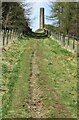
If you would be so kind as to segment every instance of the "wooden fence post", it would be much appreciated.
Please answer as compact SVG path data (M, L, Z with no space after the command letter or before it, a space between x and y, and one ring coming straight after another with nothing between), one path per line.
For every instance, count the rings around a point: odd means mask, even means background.
M69 45L69 33L68 35L68 47Z
M58 35L58 40L60 40L59 37L59 32Z
M9 38L8 41L9 43L10 39L10 29L8 35L9 35L8 38Z
M65 47L65 35L63 33L63 44Z
M13 42L13 28L11 31L11 39Z
M18 37L18 33L16 29L15 30L15 41Z
M73 34L73 50L75 47L75 36Z
M59 40L59 34L57 32L57 36L58 38L57 39Z
M59 39L61 42L61 33L59 33Z
M60 39L62 45L63 38L62 34L60 34Z
M12 39L12 35L11 37L12 31L10 29L10 40Z
M60 38L61 44L63 44L63 35L62 33Z
M55 33L55 39L57 39L57 33Z
M14 42L16 38L16 30L14 30Z
M6 43L8 46L8 42L9 34L9 30L7 30L7 36Z
M5 44L5 40L6 34L6 30L3 30L3 47Z

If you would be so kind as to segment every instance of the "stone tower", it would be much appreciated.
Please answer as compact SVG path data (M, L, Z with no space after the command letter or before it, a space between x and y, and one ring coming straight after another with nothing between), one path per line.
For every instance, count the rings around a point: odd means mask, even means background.
M44 27L44 8L40 8L40 29L43 29Z

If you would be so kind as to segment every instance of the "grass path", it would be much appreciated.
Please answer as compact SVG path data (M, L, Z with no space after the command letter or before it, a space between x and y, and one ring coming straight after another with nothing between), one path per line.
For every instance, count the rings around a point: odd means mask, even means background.
M29 89L28 85L29 87L29 82L28 81L29 77L28 73L29 73L30 66L28 66L28 62L30 65L29 60L30 62L30 57L27 53L26 51L23 55L20 71L18 80L17 81L15 84L14 90L13 91L13 95L12 104L10 110L8 114L10 114L9 118L10 117L15 118L21 117L25 117L23 116L28 117L29 117L28 108L28 97ZM27 59L27 64L26 62Z
M37 118L72 118L76 117L77 113L76 106L77 97L76 92L77 88L76 83L77 83L76 78L76 67L77 69L76 62L76 56L70 52L67 51L62 48L61 47L56 41L49 39L51 38L43 39L36 39L30 38L32 39L21 41L18 46L16 44L10 53L9 51L4 54L4 58L7 59L8 65L10 60L11 63L11 61L9 57L14 57L10 54L16 53L17 61L18 61L16 66L16 63L14 68L14 60L16 61L16 59L13 60L13 61L10 66L12 70L11 71L7 70L3 69L4 73L3 76L5 80L6 77L6 82L5 86L8 88L4 95L3 100L3 117L18 118L30 118L28 117ZM6 101L5 97L6 98L8 99ZM19 58L17 57L19 54ZM8 68L6 69L9 69L9 65ZM16 50L17 47L17 52Z
M49 111L47 115L47 117L64 118L77 117L77 85L77 81L76 74L77 76L76 69L77 71L76 57L75 55L60 47L62 46L58 45L56 41L49 39L43 39L39 41L38 42L38 53L37 51L38 58L37 62L39 67L38 67L40 72L39 79L39 85L40 85L43 92L43 101L45 105L48 109Z
M29 117L28 108L28 103L29 91L29 87L30 71L30 66L32 53L33 45L32 47L33 43L33 40L32 42L30 38L28 42L28 39L23 40L17 41L20 43L18 43L12 47L12 49L5 52L4 57L6 60L5 64L2 65L4 65L3 68L3 72L4 72L3 76L4 80L3 82L6 87L7 88L5 94L4 92L3 101L3 117L17 118L17 117L21 118L22 117ZM11 69L10 72L9 71L8 73L9 69ZM11 68L8 67L11 66ZM15 55L15 60L14 58ZM12 61L11 63L9 62ZM6 78L6 83L5 81ZM7 67L7 71L6 69Z
M30 110L29 111L31 112L31 116L34 118L39 118L44 117L44 113L43 104L40 98L41 98L42 91L40 89L38 85L38 73L39 75L38 67L36 63L36 54L34 51L32 62L32 75L30 79L30 93L31 91L30 96Z
M36 53L37 49L36 51L36 44L37 46L36 42L34 46L35 49L32 54L33 55L32 58L32 64L31 69L32 71L30 79L30 95L29 108L30 108L29 111L31 115L32 118L45 118L45 115L47 111L46 112L47 108L44 107L41 97L42 97L42 92L39 85L38 86L39 76L38 78L39 74L39 71L37 63L37 57Z

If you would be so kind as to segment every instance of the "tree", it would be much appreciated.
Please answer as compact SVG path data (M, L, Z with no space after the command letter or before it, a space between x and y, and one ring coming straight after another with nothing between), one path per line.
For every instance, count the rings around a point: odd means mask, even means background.
M28 16L25 15L25 10L23 6L23 4L15 2L3 2L2 5L2 12L3 10L2 16L3 22L2 23L3 29L6 29L4 30L9 29L15 29L19 32L21 32L27 27L25 26L29 26L30 19L26 17ZM27 7L28 10L26 14L30 15L29 10Z
M52 12L51 16L48 17L54 19L55 19L56 25L57 26L60 28L56 30L58 30L58 32L63 32L65 34L75 34L76 36L76 31L77 17L77 12L76 11L77 7L77 3L75 2L54 2L56 3L51 2L50 9L51 7L51 14Z

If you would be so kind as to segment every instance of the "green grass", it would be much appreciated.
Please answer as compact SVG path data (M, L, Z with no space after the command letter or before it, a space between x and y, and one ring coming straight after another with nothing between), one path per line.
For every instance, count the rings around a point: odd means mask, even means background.
M47 39L39 41L39 47L37 55L41 57L40 58L38 61L38 63L40 71L40 78L39 82L42 87L43 92L44 90L44 98L45 94L48 95L47 99L46 100L46 105L48 102L48 105L47 105L49 108L49 110L53 103L50 103L54 101L55 102L53 97L52 94L49 95L50 89L49 90L49 91L46 91L45 87L46 88L48 84L48 88L51 88L52 92L54 89L59 95L61 99L61 102L67 106L68 112L69 110L73 118L77 116L77 109L76 111L77 105L77 77L76 73L77 67L76 60L76 56L74 55L70 52L62 48L57 42L50 39ZM53 114L54 116L55 109L54 111L52 106L51 114L52 115L47 115L52 117ZM64 116L64 112L63 114L62 118ZM52 98L50 101L49 98ZM49 106L50 104L51 106ZM48 113L50 114L50 112ZM45 104L45 101L44 102Z
M65 37L65 47L72 51L73 49L73 39L71 37L69 40L69 46L68 43L68 37ZM75 47L74 50L76 53L77 51L77 41L75 39L74 46ZM61 44L62 45L63 45L63 41L58 40L58 38L56 38L58 42L59 41Z
M3 84L7 89L5 93L4 92L3 101L3 118L6 117L12 117L13 113L11 113L12 108L13 110L12 106L13 102L15 105L13 106L16 106L17 98L19 97L18 103L19 102L20 102L19 105L20 107L26 99L27 100L29 93L29 84L30 66L32 50L32 44L35 42L30 39L28 42L26 37L26 40L18 40L16 44L15 44L7 51L3 53L3 58L4 58L2 67L3 77ZM27 105L26 104L26 108L18 108L21 112L19 115L19 111L17 111L16 107L14 107L14 111L16 111L16 116L14 117L24 117L22 116L26 117L24 115L28 116L28 111L24 109L27 109ZM19 95L17 91L18 91L18 89L21 94ZM16 89L16 90L14 89L15 87ZM16 94L17 96L14 95ZM24 98L25 97L27 98Z
M26 118L30 117L30 114L28 110L28 100L30 92L29 89L30 69L30 67L32 59L32 52L36 49L37 51L36 53L37 57L37 63L39 71L39 73L38 77L39 81L38 84L43 93L41 97L45 107L46 108L48 109L48 113L46 114L47 118L52 118L50 117L57 118L72 117L76 117L77 115L77 109L76 111L77 105L77 94L76 96L77 90L77 75L76 71L77 67L76 60L76 56L70 52L64 49L55 41L50 39L51 38L43 39L39 39L29 38L25 38L23 39L19 39L9 50L4 52L3 55L3 63L2 67L3 75L3 86L7 87L5 93L4 91L3 100L3 118L15 118L13 117L20 118ZM34 44L36 44L36 48L34 46Z

